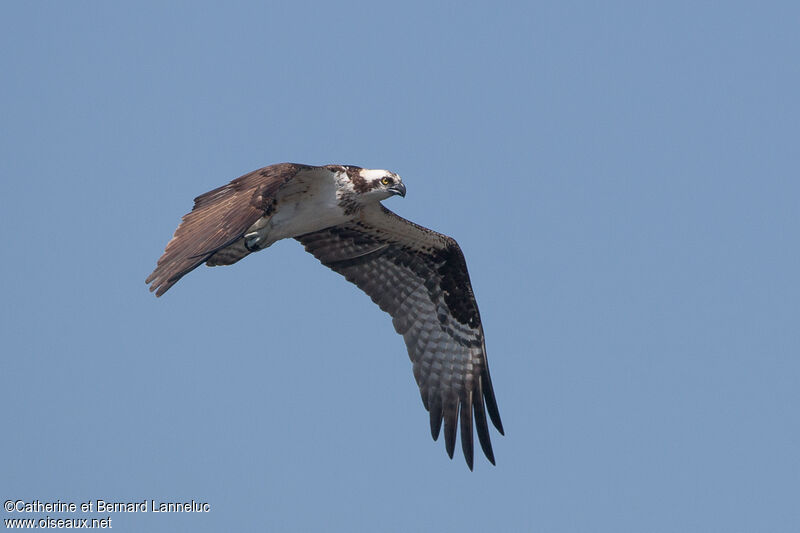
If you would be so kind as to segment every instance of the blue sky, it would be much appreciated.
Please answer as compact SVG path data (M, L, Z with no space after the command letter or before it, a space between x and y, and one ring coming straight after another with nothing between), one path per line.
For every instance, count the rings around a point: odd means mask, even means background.
M4 500L207 501L212 509L204 514L114 514L115 531L352 531L735 532L800 530L800 402L799 177L800 11L795 3L509 3L478 6L459 3L202 3L6 2L0 10L2 237L2 423L0 493ZM143 283L193 197L257 167L282 161L357 164L401 173L409 195L386 202L398 214L455 237L464 249L483 319L492 375L507 436L492 433L497 467L477 455L474 473L432 440L402 339L370 299L287 240L232 267L196 270L157 301ZM3 519L44 516L3 511Z

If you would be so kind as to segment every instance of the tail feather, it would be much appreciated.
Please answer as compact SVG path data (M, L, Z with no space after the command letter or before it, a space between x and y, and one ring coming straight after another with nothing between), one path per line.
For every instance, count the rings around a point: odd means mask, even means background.
M213 266L230 265L235 263L251 253L251 251L247 249L243 238L230 245L217 251L207 259L206 264L208 266Z

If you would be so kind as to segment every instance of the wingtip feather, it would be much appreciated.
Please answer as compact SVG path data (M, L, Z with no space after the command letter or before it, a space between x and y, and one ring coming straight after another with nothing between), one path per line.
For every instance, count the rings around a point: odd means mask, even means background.
M482 389L480 385L472 397L472 406L474 413L476 429L481 447L485 455L491 464L495 465L495 459L491 442L489 428L487 420Z
M431 435L434 441L437 441L441 430L442 422L442 403L441 398L435 395L433 395L428 398L428 402L430 415L430 423Z
M460 422L462 449L466 462L471 472L473 469L474 450L473 435L473 418L471 405L472 403L472 391L470 391L465 399L461 402L460 413Z
M444 433L446 450L450 458L452 459L454 455L455 446L458 423L457 424L458 416L458 403L455 403L452 409L446 409L444 416Z

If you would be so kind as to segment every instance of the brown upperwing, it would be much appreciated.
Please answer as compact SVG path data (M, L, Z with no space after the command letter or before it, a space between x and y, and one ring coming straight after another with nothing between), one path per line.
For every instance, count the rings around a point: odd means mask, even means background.
M183 276L207 260L217 251L240 239L250 226L269 211L274 203L277 192L301 170L314 167L290 163L281 163L256 170L233 180L229 183L195 198L193 210L185 215L154 269L145 282L151 285L149 290L159 296L163 294Z

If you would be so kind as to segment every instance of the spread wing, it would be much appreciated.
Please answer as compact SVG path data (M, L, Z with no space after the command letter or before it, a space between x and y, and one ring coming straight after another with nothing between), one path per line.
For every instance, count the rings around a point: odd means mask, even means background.
M295 176L299 170L313 168L302 165L283 163L265 167L242 176L223 186L195 198L193 210L184 216L173 237L169 242L155 269L146 280L157 296L161 296L183 276L207 260L217 251L237 241L258 219L267 214L274 203L276 194L281 187Z
M350 223L307 234L297 238L317 259L355 284L392 317L395 330L404 337L424 406L430 413L431 432L434 440L438 439L443 420L446 451L453 458L457 427L460 420L462 449L469 468L473 468L473 419L483 452L494 465L494 458L486 415L486 409L498 432L504 434L489 374L482 325L461 249L453 239L407 221L380 205L373 209L365 209L360 218Z

